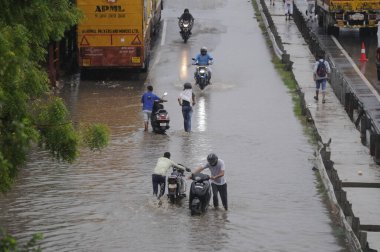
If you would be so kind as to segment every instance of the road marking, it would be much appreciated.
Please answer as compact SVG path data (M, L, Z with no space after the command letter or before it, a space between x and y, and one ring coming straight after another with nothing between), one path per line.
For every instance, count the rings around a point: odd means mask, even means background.
M167 26L167 21L166 19L164 20L163 31L161 41L161 45L162 47L165 43L166 34Z
M337 46L345 56L351 64L355 70L364 82L376 97L380 102L380 97L378 93L371 84L368 80L361 72L355 63L345 50L334 36L331 36L331 37Z

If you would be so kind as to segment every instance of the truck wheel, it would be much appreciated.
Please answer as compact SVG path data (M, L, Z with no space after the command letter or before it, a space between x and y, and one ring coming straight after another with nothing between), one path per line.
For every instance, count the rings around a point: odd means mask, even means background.
M340 32L340 28L338 27L334 27L333 35L337 38L339 37Z
M318 9L318 25L319 27L323 27L324 21L323 23L324 17L324 15L322 11Z
M327 28L327 35L333 35L334 27L330 25L328 25Z
M175 203L175 199L174 195L170 195L169 198L171 203Z
M142 68L142 72L146 73L148 71L149 67L150 59L150 55L148 55L148 58L147 56L144 62L144 67Z
M323 17L322 16L318 16L318 25L319 27L323 27Z

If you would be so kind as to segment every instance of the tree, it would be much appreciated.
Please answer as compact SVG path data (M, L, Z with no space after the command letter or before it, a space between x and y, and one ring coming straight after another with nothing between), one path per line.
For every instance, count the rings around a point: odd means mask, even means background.
M52 94L49 89L47 72L42 66L47 54L46 49L50 41L58 41L64 36L64 32L79 22L81 15L80 11L68 0L0 0L0 52L0 191L4 192L9 189L19 169L25 162L27 153L35 143L51 152L57 159L71 162L77 157L81 136L74 128L66 108L62 100ZM89 125L86 137L91 140L81 141L88 144L92 149L99 149L107 146L109 134L107 127L100 125Z
M39 245L39 240L40 242L43 238L42 234L35 234L26 244L22 245L16 240L16 238L2 230L0 230L0 252L40 252L42 251Z

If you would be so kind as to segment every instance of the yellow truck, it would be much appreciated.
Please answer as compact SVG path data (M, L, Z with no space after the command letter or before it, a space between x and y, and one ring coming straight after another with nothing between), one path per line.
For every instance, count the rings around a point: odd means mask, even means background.
M370 30L377 31L378 21L379 21L380 1L378 0L316 0L316 13L318 16L318 22L320 27L324 27L328 34L332 34L339 35L339 28L360 28L361 31L366 31Z
M161 16L161 12L163 5L162 0L76 0L77 7L83 12L84 16L77 28L78 63L81 70L96 69L129 68L147 70L149 63L151 41L159 29Z

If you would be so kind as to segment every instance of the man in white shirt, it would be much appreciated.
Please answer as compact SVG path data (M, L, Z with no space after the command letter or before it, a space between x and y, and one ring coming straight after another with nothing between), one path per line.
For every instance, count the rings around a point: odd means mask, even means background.
M174 162L174 161L170 160L170 156L171 156L170 152L165 152L163 157L160 157L157 162L156 166L154 169L152 176L153 191L153 195L157 196L159 200L161 196L163 196L165 192L166 180L166 175L168 170L173 166L183 170L185 170L185 167ZM158 191L158 185L160 185L160 191L159 195L157 195Z

